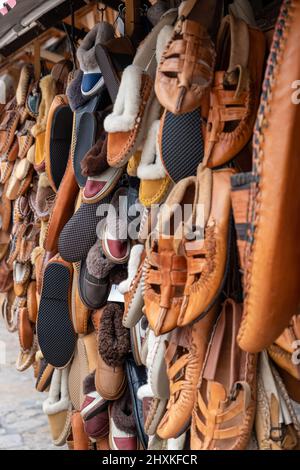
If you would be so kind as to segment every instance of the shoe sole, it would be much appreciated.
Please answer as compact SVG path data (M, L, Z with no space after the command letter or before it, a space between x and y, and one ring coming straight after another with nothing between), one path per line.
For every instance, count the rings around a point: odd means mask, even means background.
M44 357L47 362L54 367L59 368L63 368L67 366L72 359L74 353L76 341L76 335L73 325L70 312L71 304L71 298L72 276L70 271L63 263L53 262L46 267L43 281L43 285L37 323L37 332L39 344Z

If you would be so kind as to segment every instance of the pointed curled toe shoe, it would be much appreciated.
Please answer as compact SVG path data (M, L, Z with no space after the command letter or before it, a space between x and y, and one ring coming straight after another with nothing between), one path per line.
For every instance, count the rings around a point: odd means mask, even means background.
M204 319L198 322L193 325L189 325L182 329L178 329L173 333L166 351L165 357L170 388L170 397L167 406L167 410L157 429L157 435L163 439L176 438L183 434L189 426L192 412L196 397L197 386L199 379L211 333L217 313L217 307L214 307Z
M223 305L222 311L219 317L208 348L198 390L192 417L191 434L191 450L242 450L246 449L250 437L255 415L256 385L256 356L242 351L237 345L236 337L241 319L242 311L241 305L237 304L232 299L227 299Z
M203 239L199 237L194 240L185 240L184 247L187 264L187 277L180 314L177 321L177 326L184 326L206 314L219 296L226 278L229 258L230 226L231 203L230 198L230 178L234 173L233 169L216 170L212 174L212 181L200 172L198 172L199 189L196 213L203 207L206 220ZM201 221L197 222L197 213L194 222L201 228ZM205 168L204 172L209 170Z

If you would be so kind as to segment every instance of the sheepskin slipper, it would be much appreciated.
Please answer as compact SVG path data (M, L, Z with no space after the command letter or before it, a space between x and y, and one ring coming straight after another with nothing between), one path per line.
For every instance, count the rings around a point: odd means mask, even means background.
M83 419L85 432L92 438L99 438L107 436L109 432L109 418L107 409L108 407L108 402L100 396L95 387L95 371L85 377L83 384L83 392L85 395L85 399L81 406L80 412Z
M99 329L99 336L98 341L99 353L107 365L111 367L118 367L122 366L130 349L130 339L129 332L122 324L123 310L117 303L110 303L104 308Z
M39 178L36 195L35 206L35 210L37 215L41 220L46 221L48 220L54 203L55 197L55 193L52 188L46 173L42 173Z
M103 171L107 170L109 167L107 160L107 134L103 131L99 138L91 149L87 153L84 157L80 164L81 165L81 169L83 176L87 177L96 176L100 175Z
M36 385L35 386L37 391L42 392L46 391L50 385L52 377L54 371L54 367L48 364L46 360L42 357L37 361L38 365L38 370L37 374ZM36 354L36 361L37 359L37 355L38 357L39 353L38 351Z
M82 194L82 201L85 203L91 204L99 202L106 196L112 192L116 186L120 179L124 171L123 168L113 168L109 167L98 176L90 177L88 178Z
M78 287L81 300L89 309L97 309L103 306L106 302L109 291L109 278L108 276L112 268L115 266L114 263L107 259L104 255L101 248L101 244L97 241L90 250L86 260L81 262Z
M138 445L137 432L135 424L135 419L133 413L133 408L128 389L121 398L113 402L110 407L110 431L109 436L110 448L113 450L138 450Z
M94 26L94 27L85 37L77 51L77 57L83 74L81 86L81 92L83 96L92 96L98 92L100 88L104 86L104 79L96 59L95 48L97 44L104 44L108 41L114 38L114 29L112 25L103 21Z
M137 169L137 175L141 181L139 191L139 200L145 207L149 207L154 204L159 204L165 199L171 186L171 180L167 174L161 159L158 137L160 122L159 120L155 120L149 130L144 146L140 163Z

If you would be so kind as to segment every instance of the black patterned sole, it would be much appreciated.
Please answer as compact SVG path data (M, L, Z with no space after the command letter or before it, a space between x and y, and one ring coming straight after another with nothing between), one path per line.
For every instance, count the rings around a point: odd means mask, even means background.
M160 132L161 138L160 147L162 160L166 171L172 180L176 183L187 177L196 175L198 166L204 158L204 145L202 133L202 120L200 110L196 110L192 112L180 115L176 115L166 110L161 121L161 127Z
M43 285L37 321L37 332L39 345L46 361L53 366L57 368L64 368L71 360L74 353L76 341L76 334L71 320L70 303L70 294L72 278L71 274L68 268L59 262L50 262L46 268L43 281Z

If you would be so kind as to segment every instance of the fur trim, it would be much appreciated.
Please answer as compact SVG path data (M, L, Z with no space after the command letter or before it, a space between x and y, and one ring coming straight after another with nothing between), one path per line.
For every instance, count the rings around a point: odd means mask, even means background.
M152 124L148 133L144 146L141 158L140 164L137 170L137 175L140 179L147 180L155 180L165 178L166 172L161 159L160 152L160 148L158 140L158 134L159 130L160 122L159 120L155 120Z
M29 149L26 156L27 160L33 165L35 162L35 144L33 144Z
M21 70L20 77L18 85L16 92L16 98L18 106L24 106L27 95L30 81L32 77L32 66L30 65L24 65Z
M37 260L39 257L44 255L45 251L43 247L39 246L38 246L34 248L31 254L31 261L32 265L35 265Z
M83 382L83 393L86 395L96 390L95 383L95 371L93 371L93 372L86 376Z
M88 101L89 97L84 97L81 92L81 86L83 74L84 73L80 70L76 70L74 78L70 83L67 88L66 92L68 99L68 101L72 111L75 112L78 108L82 106Z
M81 70L85 72L100 70L96 59L95 51L95 47L98 43L103 45L110 40L114 38L114 29L112 25L106 22L102 22L95 25L93 29L86 35L77 51L77 58L79 62Z
M47 75L40 80L40 88L42 97L41 102L39 108L37 122L31 129L31 134L35 137L40 133L45 131L46 129L47 120L50 108L53 100L56 94L56 83L54 79L51 75Z
M107 162L107 138L105 133L103 133L96 143L85 156L81 162L82 175L86 177L93 176L98 176L110 167Z
M44 246L44 245L47 235L48 221L41 221L41 227L39 237L39 244L40 246Z
M115 303L110 303L104 308L101 320L98 337L99 353L107 365L111 367L117 367L122 366L130 349L130 343L129 330L124 327L122 323L123 311L119 305Z
M113 284L118 285L122 282L127 278L127 270L125 266L116 265L111 271L109 275L111 285Z
M124 70L118 94L114 106L113 111L104 121L104 129L108 132L128 132L134 128L136 118L138 114L140 105L141 98L140 95L143 69L141 67L134 65L130 65Z
M66 368L62 370L55 369L52 378L48 398L44 401L43 406L43 412L48 415L53 415L60 412L70 409L70 402L68 388L68 380L69 370L70 369Z
M87 269L89 274L97 279L104 279L109 273L114 266L114 263L105 257L101 248L99 241L97 241L89 251L86 261Z
M46 188L51 186L47 175L45 172L40 174L38 184L39 188Z
M156 60L159 65L163 53L165 49L167 44L170 40L173 34L174 28L173 26L169 25L165 25L158 34L156 48Z
M130 286L133 280L136 275L141 261L141 257L144 250L144 246L141 244L137 244L132 247L128 264L128 278L124 281L119 284L118 287L119 292L124 295L125 293L129 292Z
M132 403L128 388L123 396L118 400L113 402L111 409L112 418L117 428L122 431L129 434L136 434L136 430L135 419L133 413Z

